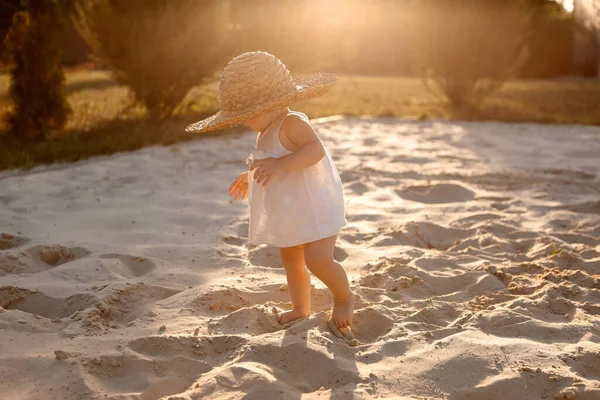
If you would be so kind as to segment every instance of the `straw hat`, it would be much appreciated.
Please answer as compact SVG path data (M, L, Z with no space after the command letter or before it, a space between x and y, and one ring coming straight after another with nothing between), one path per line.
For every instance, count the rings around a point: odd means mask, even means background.
M248 52L234 58L225 68L220 77L219 90L219 96L221 111L208 118L190 125L186 128L186 132L202 132L226 128L256 117L266 112L275 110L322 95L336 83L337 79L333 74L325 73L315 73L299 79L293 80L286 66L277 58L267 52Z

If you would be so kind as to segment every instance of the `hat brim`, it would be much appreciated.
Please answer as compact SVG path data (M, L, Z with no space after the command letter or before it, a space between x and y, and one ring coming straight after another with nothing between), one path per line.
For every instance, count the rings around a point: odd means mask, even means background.
M295 80L296 89L292 92L283 96L256 105L249 109L238 112L233 115L226 115L221 111L205 119L192 124L186 128L186 132L192 132L196 133L205 132L223 129L237 125L245 121L256 117L266 112L274 111L287 106L321 96L337 83L337 79L333 74L327 73L317 73L301 77Z

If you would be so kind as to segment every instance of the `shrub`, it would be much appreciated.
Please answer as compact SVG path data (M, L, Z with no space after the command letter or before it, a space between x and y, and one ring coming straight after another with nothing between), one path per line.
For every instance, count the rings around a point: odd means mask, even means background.
M61 68L60 34L65 22L57 0L27 0L27 11L14 14L12 25L5 39L5 55L10 65L9 69L10 81L9 93L12 103L12 108L6 116L9 130L13 135L30 139L41 138L51 130L63 128L66 123L69 110L63 91L64 75Z
M559 76L572 75L576 73L574 59L574 41L575 35L583 30L583 26L579 24L573 13L568 12L558 2L537 0L533 3L532 34L528 43L529 52L530 56L522 69L520 77L525 78L540 78L547 79Z
M90 46L97 60L112 71L117 81L129 87L136 101L144 105L152 119L165 119L173 114L191 88L201 83L206 78L213 75L219 67L233 55L224 44L226 24L224 2L217 0L91 0L78 3L76 25Z
M435 95L448 102L455 114L470 113L487 96L501 87L504 82L518 75L523 64L527 58L527 43L530 26L530 17L529 8L521 0L419 0L414 7L413 26L411 30L413 51L418 72L427 88Z

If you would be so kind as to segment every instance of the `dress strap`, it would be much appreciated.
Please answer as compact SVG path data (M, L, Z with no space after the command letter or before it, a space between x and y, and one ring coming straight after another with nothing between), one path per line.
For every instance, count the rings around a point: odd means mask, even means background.
M275 150L280 151L282 150L287 152L289 151L282 146L280 139L280 130L283 123L287 117L293 115L309 123L309 119L305 114L298 112L291 111L275 120L256 141L256 148L258 151L258 146L261 141L263 144L263 151Z
M280 119L273 133L272 141L274 146L286 151L289 151L284 148L281 142L280 137L280 130L283 123L288 117L293 115L303 120L309 124L309 118L305 114L300 112L290 111Z
M283 123L288 117L292 115L296 116L309 123L309 119L308 118L305 114L300 112L291 111L282 117L278 123L276 131L277 131L277 135L274 136L280 137L279 136L279 132L281 127Z

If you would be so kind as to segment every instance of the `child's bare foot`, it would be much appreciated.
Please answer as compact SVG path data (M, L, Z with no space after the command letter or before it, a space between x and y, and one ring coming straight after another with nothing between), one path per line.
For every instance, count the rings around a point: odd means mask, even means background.
M302 318L308 317L310 313L308 312L296 309L280 312L276 312L275 317L278 322L282 325L289 323Z
M340 329L351 326L352 322L354 303L354 295L351 291L350 294L347 298L343 299L334 299L334 303L332 315L332 320L338 329Z
M333 334L337 337L345 340L349 346L358 346L360 343L352 331L349 327L338 329L331 318L327 322L329 328Z

